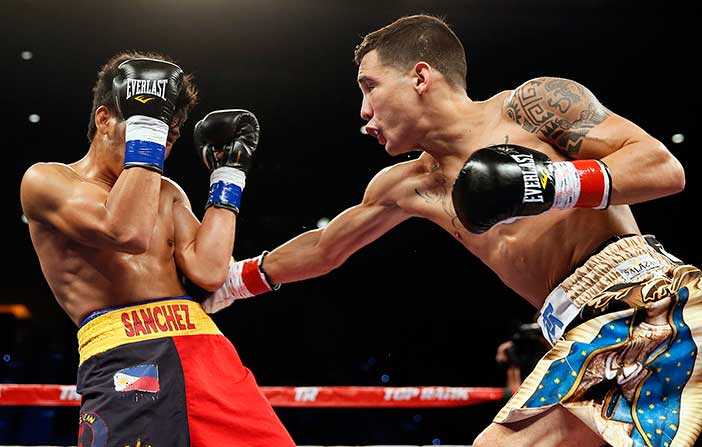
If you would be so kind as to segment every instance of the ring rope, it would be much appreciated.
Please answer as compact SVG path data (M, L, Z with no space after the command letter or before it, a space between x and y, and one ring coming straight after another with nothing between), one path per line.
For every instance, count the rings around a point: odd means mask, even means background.
M424 386L400 387L346 386L309 386L303 387L281 386L261 386L262 391L274 407L314 408L422 408L467 406L509 398L513 392L508 388ZM75 385L42 384L0 384L0 406L80 406L81 396L77 393Z

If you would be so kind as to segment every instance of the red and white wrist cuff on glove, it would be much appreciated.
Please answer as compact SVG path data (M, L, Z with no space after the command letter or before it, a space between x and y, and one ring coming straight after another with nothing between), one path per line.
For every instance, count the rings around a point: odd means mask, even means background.
M232 304L235 300L240 299L247 298L265 293L279 288L279 285L271 285L261 267L263 259L268 252L263 252L262 254L254 258L247 259L242 261L230 262L228 275L223 286L213 293L202 302L203 309L208 313L214 313Z
M583 208L605 209L609 206L612 187L611 176L607 165L599 160L574 160L576 161L559 162L553 163L555 186L554 208L567 209L576 207Z

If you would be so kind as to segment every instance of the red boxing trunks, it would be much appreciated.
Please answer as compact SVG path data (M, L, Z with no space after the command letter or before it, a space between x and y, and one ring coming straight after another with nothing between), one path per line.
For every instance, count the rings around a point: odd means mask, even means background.
M631 236L611 243L590 258L555 289L546 300L539 316L539 323L545 336L554 346L540 361L516 393L493 420L498 423L516 422L541 413L556 405L566 408L614 447L692 447L702 428L702 368L700 354L702 339L702 271L693 266L684 264L664 250L652 236Z
M76 390L82 397L79 423L78 447L170 446L290 447L295 445L258 386L251 372L243 366L234 347L222 334L200 305L186 296L147 302L95 312L83 321L78 332L80 363Z

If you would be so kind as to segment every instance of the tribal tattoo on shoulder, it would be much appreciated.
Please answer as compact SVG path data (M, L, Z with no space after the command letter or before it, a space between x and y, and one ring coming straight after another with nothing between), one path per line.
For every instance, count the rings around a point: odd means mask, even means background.
M451 199L450 189L451 183L446 175L442 172L438 162L432 166L431 183L421 188L415 188L415 194L424 200L425 203L432 204L440 204L444 213L449 216L454 231L453 233L456 238L462 240L458 229L460 229L458 218L450 203Z
M560 78L541 77L528 81L516 89L505 101L505 110L508 116L528 132L538 134L551 145L571 156L577 155L586 136L591 129L605 120L611 113L595 97L588 89L576 82Z

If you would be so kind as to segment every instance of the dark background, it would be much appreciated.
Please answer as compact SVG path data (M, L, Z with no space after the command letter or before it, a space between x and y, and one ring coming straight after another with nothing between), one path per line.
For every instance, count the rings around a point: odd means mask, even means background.
M468 94L480 101L533 77L545 75L573 78L590 88L609 109L632 120L665 143L687 168L687 187L684 193L633 206L643 232L656 234L668 250L690 263L702 265L698 228L701 186L699 174L699 71L699 15L692 2L586 1L529 0L419 1L212 0L95 2L12 0L0 4L3 159L2 191L6 205L5 272L0 290L0 303L23 303L31 310L32 319L18 321L0 314L0 383L74 383L77 364L75 328L56 303L44 280L21 215L19 184L24 170L37 161L74 162L88 150L86 134L92 87L99 67L116 52L129 49L158 51L174 57L186 71L193 72L202 97L166 165L166 173L183 187L201 217L209 180L192 149L192 126L211 109L246 108L258 115L263 130L255 169L249 175L238 225L234 255L240 259L268 250L359 202L368 181L383 167L409 157L390 158L374 140L360 134L360 99L352 51L363 35L407 14L428 13L444 16L465 45L468 61ZM426 221L410 220L350 258L342 267L322 278L284 286L279 292L238 303L213 317L262 385L390 385L503 386L505 372L494 363L495 349L514 332L519 323L531 321L536 311L499 282L498 278L443 231ZM501 406L497 403L463 408L424 410L276 410L299 444L443 443L468 445ZM75 443L77 408L28 408L0 408L0 443ZM684 143L673 144L671 135L684 134ZM21 51L32 51L33 59L22 60ZM37 124L27 120L34 113L41 116Z

